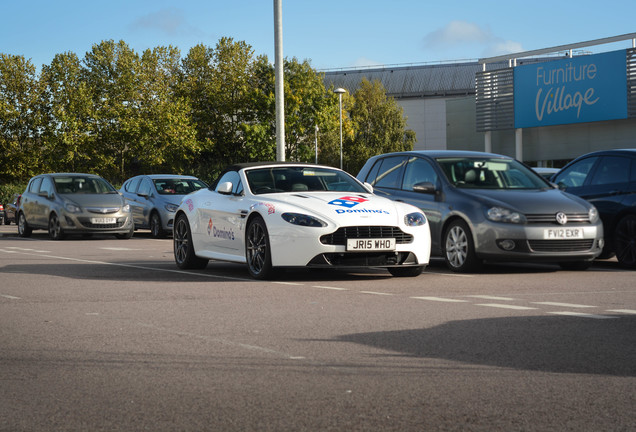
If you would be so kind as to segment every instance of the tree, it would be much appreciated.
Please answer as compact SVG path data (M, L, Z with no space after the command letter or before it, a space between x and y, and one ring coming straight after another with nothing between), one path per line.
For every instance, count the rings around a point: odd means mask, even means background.
M350 109L349 114L353 127L353 133L347 136L345 150L347 164L344 168L356 174L368 158L374 155L388 152L412 150L415 140L415 133L411 130L406 129L406 119L401 108L394 99L386 96L386 91L379 81L370 82L364 78L353 96L353 104Z
M22 56L0 54L0 179L7 181L18 179L23 180L40 171L42 165L40 148L41 144L39 127L41 123L38 102L40 95L40 87L33 64Z
M92 104L88 85L84 76L82 65L76 54L69 52L56 55L50 65L44 65L40 79L43 87L42 112L46 113L44 126L45 148L44 152L45 162L51 171L91 171L93 167L90 150L91 140L90 120L93 116Z

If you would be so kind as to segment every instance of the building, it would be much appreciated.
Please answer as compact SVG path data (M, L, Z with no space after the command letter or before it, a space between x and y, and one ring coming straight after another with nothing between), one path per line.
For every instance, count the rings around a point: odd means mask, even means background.
M404 111L409 129L416 132L415 150L459 149L463 150L490 151L515 157L531 165L560 167L568 161L584 153L604 149L636 147L636 33L480 60L418 65L401 65L372 68L345 69L324 71L326 85L354 91L363 79L380 81L390 96L395 98ZM529 122L523 118L522 105L539 104L540 92L553 90L560 98L575 116L550 123ZM581 115L580 103L586 92L598 99L603 82L618 84L618 96L603 92L601 101L611 101L611 105L603 107L598 104L597 114ZM631 40L631 47L601 56L576 49ZM538 83L540 74L545 88L536 89L533 82L524 77L523 72L530 72ZM559 68L551 77L545 74L548 67ZM605 71L611 72L616 78L605 78ZM611 57L613 62L605 67L606 57ZM612 113L614 106L621 107L620 113ZM577 90L582 85L594 90ZM571 84L572 88L572 95L565 93ZM621 55L625 58L625 67L621 66ZM584 77L581 71L588 71L586 83ZM521 99L527 91L529 100ZM592 60L592 66L583 65ZM545 98L542 103L545 112Z

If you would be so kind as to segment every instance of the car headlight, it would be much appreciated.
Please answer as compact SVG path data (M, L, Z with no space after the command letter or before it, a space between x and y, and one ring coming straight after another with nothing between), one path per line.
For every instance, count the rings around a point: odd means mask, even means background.
M168 212L172 212L172 213L176 212L179 206L174 204L167 204L166 203L165 208Z
M66 210L70 213L77 213L81 212L81 208L75 204L70 202L66 202L64 206Z
M598 211L595 207L591 207L588 212L588 216L590 223L595 223L598 221L599 217Z
M129 204L125 204L122 208L122 211L125 212L130 212L130 206Z
M506 208L500 207L492 207L487 210L486 215L488 219L495 222L499 222L521 224L525 223L526 219L524 215L520 213Z
M280 216L286 221L292 224L301 226L316 227L325 227L328 225L319 219L312 216L296 213L284 213Z
M404 217L404 221L407 226L421 226L426 224L426 219L423 213L417 212L412 213L408 214Z

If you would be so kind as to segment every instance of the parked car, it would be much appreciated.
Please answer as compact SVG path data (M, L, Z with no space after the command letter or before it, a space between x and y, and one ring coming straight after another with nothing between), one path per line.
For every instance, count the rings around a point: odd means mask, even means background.
M21 194L14 194L12 201L4 206L4 210L5 214L4 219L4 225L8 225L12 222L17 224L17 216Z
M0 203L0 223L5 223L6 219L5 211L4 209L4 205Z
M258 279L271 278L277 268L290 267L335 268L385 267L393 276L417 276L428 263L430 252L430 233L424 213L413 206L373 195L367 187L345 172L334 168L317 165L272 162L229 166L211 188L201 189L185 198L177 211L174 232L174 256L178 268L204 268L210 259L246 263L251 276Z
M442 256L452 271L465 272L478 270L483 261L555 262L567 269L586 269L601 252L603 244L603 232L596 208L585 200L557 189L528 167L512 158L490 153L458 151L414 151L379 155L369 159L357 176L359 180L371 184L376 194L412 204L424 211L430 224L432 248L431 255Z
M598 151L586 154L574 160L567 165L556 175L552 179L562 190L581 197L594 204L598 210L604 226L605 240L605 247L601 257L608 258L615 254L619 263L624 266L632 269L636 269L636 149Z
M178 175L141 175L127 179L119 190L130 204L136 229L150 229L152 237L157 238L163 237L168 233L172 233L175 213L183 197L188 194L202 188L206 188L207 184L195 177Z
M54 240L62 239L68 234L112 234L125 239L132 237L134 229L130 207L125 200L109 182L97 175L78 173L56 173L37 175L31 179L21 197L18 213L18 231L20 236L29 237L34 229L47 229L49 237Z
M540 167L532 167L533 170L543 177L548 180L555 174L560 170L558 168Z

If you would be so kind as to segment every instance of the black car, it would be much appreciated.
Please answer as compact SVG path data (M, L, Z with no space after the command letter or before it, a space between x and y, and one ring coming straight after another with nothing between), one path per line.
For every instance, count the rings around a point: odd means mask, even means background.
M14 194L12 202L5 204L4 209L4 225L8 225L12 222L17 224L17 218L18 210L21 194Z
M598 210L604 226L605 246L601 258L610 258L615 254L620 264L629 268L636 269L636 149L623 149L592 152L579 157L568 164L560 171L551 178L552 182L557 184L561 189L584 198L594 204Z

